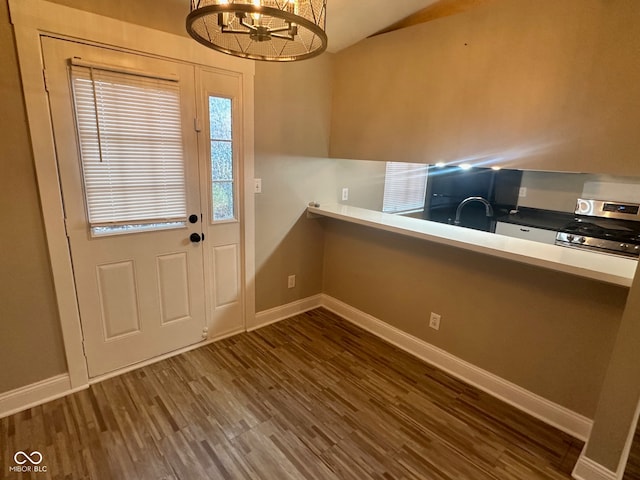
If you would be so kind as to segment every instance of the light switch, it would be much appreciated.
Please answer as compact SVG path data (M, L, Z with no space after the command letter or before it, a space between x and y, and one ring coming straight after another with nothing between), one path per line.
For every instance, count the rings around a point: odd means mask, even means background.
M254 181L254 193L256 193L257 194L262 192L262 180L259 178L255 178Z

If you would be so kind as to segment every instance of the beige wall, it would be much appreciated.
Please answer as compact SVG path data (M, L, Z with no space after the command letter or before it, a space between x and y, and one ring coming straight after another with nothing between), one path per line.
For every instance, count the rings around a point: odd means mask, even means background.
M633 0L501 0L469 12L366 40L336 55L330 153L333 157L434 163L466 161L521 169L596 173L600 176L585 176L581 195L632 202L638 198L637 182L615 176L640 176L640 137L636 132L640 119L640 28L640 2ZM471 362L596 420L587 456L615 472L640 394L640 373L637 368L640 279L630 291L582 279L356 227L326 221L324 291ZM569 192L556 191L558 178L535 174L526 178L532 194L521 205L570 211L569 201L581 190L577 182ZM436 334L425 326L430 310L443 314L443 328Z
M616 287L332 221L325 224L304 218L304 205L311 200L335 202L339 188L328 152L332 62L329 55L295 65L258 64L256 72L256 170L265 191L256 197L257 310L262 310L324 291L486 369L583 414L593 416L612 349L613 360L599 405L590 456L612 469L636 393L637 372L624 367L635 361L637 334L632 327L637 316L640 287L637 279L617 342L616 338L627 290ZM635 24L640 6L636 0L505 0L467 13L368 40L338 55L333 98L333 156L428 162L499 156L512 167L640 175L638 123L640 95L638 52L640 33ZM4 114L0 119L2 220L0 286L0 377L0 393L65 371L65 366L15 54L5 1L0 1L0 100ZM172 1L54 0L60 3L183 35L187 1ZM443 314L442 328L437 334L425 327L431 310ZM286 289L286 275L298 274L297 289Z
M386 169L386 162L341 159L336 161L336 172L338 191L335 196L340 203L378 211L382 211L384 196L384 189ZM343 202L341 193L343 188L349 188L348 200Z
M0 77L0 102L2 113L0 117L0 157L2 164L0 178L0 222L2 226L0 237L0 366L0 393L66 372L66 365L53 286L39 201L35 173L22 96L13 35L9 21L7 3L3 0L0 4L0 63L2 70Z
M3 72L0 78L0 103L3 113L0 117L0 147L2 166L0 178L1 220L4 225L0 240L0 361L0 393L66 372L66 363L49 260L23 100L12 28L9 21L7 0L0 0L0 64ZM156 1L101 0L89 2L82 0L53 0L58 3L133 22L174 33L184 33L184 17L188 11L188 2L170 0L159 9Z
M2 173L0 177L1 219L4 226L0 240L0 335L0 393L66 372L66 362L48 256L24 106L12 28L9 21L7 0L0 0L0 63L3 72L0 78L0 103L3 113L0 117L0 147L2 162ZM184 34L184 18L188 10L188 3L177 0L166 0L161 7L153 0L131 2L126 0L101 0L89 2L82 0L54 0L54 2L131 22L174 33Z
M598 199L613 199L624 202L640 203L640 177L619 177L607 175L593 176L585 182L582 194L583 198Z
M594 416L600 390L615 340L627 294L627 289L483 255L328 219L325 224L324 291L329 294L404 331L533 392L590 418ZM439 332L427 327L430 311L443 315Z
M525 171L522 177L521 186L527 189L527 197L519 197L518 206L560 211L574 213L577 198L584 198L604 200L612 200L624 202L640 203L640 177L619 177L608 175L553 172Z
M309 201L336 202L335 165L328 157L331 83L331 54L325 54L317 58L300 63L282 64L257 63L255 82L255 161L256 177L262 179L262 193L256 195L256 311L259 312L322 292L323 231L317 222L306 218L305 209ZM287 289L287 276L296 274L296 288Z
M371 38L336 55L332 120L331 153L332 157L424 162L487 161L514 168L559 171L596 172L627 175L640 175L638 124L640 120L640 63L636 60L640 49L639 2L635 0L500 0L464 13Z
M256 198L257 310L263 310L321 292L323 232L315 222L309 222L304 215L305 206L310 200L336 201L335 170L328 154L330 103L330 55L312 61L288 65L259 64L256 75L256 176L263 178L265 192ZM13 366L0 372L0 393L65 371L64 354L58 320L30 149L14 46L6 2L2 0L0 15L3 75L0 81L3 111L13 113L2 116L2 146L6 165L1 176L3 205L20 205L20 208L3 209L5 224L17 227L7 228L2 236L3 268L0 274L2 318L0 325L0 364ZM56 3L185 36L184 19L188 10L188 2L166 0L159 6L157 0L129 1L100 0L92 2L81 0L52 0ZM288 274L298 275L295 289L287 289L286 278ZM31 359L36 335L38 360Z
M186 0L87 0L47 0L55 3L86 11L132 23L179 35L187 36L185 25L185 20L188 13L190 2Z
M525 171L522 176L521 187L526 188L526 196L518 198L518 206L574 213L576 205L576 199L581 197L583 192L585 182L594 176L584 174L549 172ZM608 197L604 199L618 199Z
M586 453L588 457L615 472L629 433L633 428L634 417L640 397L640 363L639 359L640 345L640 274L636 274L618 334L616 343L600 397L592 431Z

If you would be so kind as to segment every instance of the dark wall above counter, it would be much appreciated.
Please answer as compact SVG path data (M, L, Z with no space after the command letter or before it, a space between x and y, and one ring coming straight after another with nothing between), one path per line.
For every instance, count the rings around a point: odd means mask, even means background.
M573 212L558 211L532 207L519 206L521 194L526 195L527 187L522 187L523 171L506 169L496 170L489 168L476 168L464 169L457 167L445 167L429 166L424 209L422 219L443 223L454 224L459 210L459 226L486 231L495 232L497 222L501 222L547 230L559 231L576 217ZM487 209L481 201L472 201L458 209L462 202L472 197L486 199L492 207L492 215L487 216ZM576 183L571 174L564 174L570 184ZM576 193L572 201L571 211L575 209Z
M547 172L488 168L441 164L424 166L425 164L350 160L338 160L336 164L336 201L342 204L446 224L455 224L459 211L459 226L550 244L556 243L556 232L566 232L574 220L577 200L581 198L640 204L640 178L576 173ZM581 236L608 238L603 232L588 233L581 231L580 236L570 237L579 241ZM399 207L406 199L407 203L404 210ZM634 245L640 243L634 239L628 242ZM638 222L631 222L635 231Z
M495 217L502 216L517 208L519 188L521 184L522 172L517 170L495 170L488 168L474 168L464 169L457 167L446 167L429 166L424 209L422 219L453 224L458 216L458 209L464 200L474 197L486 200L492 206L492 215L488 215L486 205L479 201L472 201L464 205L459 211L459 225L485 231L495 231Z
M516 210L503 216L497 217L495 221L555 231L560 230L575 218L575 214L569 213L561 212L524 207L521 207Z

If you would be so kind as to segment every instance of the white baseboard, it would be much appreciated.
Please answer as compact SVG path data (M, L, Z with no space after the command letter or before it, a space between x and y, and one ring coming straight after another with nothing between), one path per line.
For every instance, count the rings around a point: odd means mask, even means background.
M244 332L244 327L201 342L134 364L100 376L90 378L87 384L72 390L69 374L63 374L4 393L0 394L0 418L14 414L56 399L85 389L92 385L113 377L121 375L128 372L207 345L231 336Z
M242 332L244 328L174 351L103 375L91 378L87 384L76 389L71 388L70 378L68 374L63 374L0 394L0 418L11 415L89 387L91 385L102 381L185 352ZM247 328L248 332L306 311L319 307L321 300L321 295L316 295L292 303L261 312L256 315L257 325Z
M593 422L587 418L478 367L454 356L424 341L406 333L374 317L328 295L322 295L322 306L360 327L415 356L443 370L457 378L484 391L529 414L583 441L588 438Z
M138 369L182 354L208 345L241 333L245 331L244 327L242 327L202 341L172 351L161 355L156 356L146 360L129 365L107 373L89 378L89 385L97 384L101 382Z
M62 397L70 393L87 388L88 385L75 390L71 388L70 378L68 374L62 374L22 387L0 394L0 418L8 416Z
M611 471L594 461L584 455L586 448L586 444L573 470L572 475L576 480L615 480L623 476Z
M322 302L323 294L320 294L302 299L294 302L256 313L256 325L247 328L247 331L252 331L282 320L313 309L322 306Z
M581 440L587 440L593 421L587 418L460 359L422 340L408 334L372 316L328 295L320 294L271 309L260 312L256 315L257 324L247 329L251 331L318 307L322 306L371 333L419 358L484 391ZM88 387L88 385L72 391L68 374L64 374L30 385L0 395L0 418L32 407ZM587 480L614 480L616 475L587 458L582 456L573 473L576 478ZM102 377L92 379L91 384L105 379ZM172 352L169 356L181 352ZM154 358L150 363L160 358Z

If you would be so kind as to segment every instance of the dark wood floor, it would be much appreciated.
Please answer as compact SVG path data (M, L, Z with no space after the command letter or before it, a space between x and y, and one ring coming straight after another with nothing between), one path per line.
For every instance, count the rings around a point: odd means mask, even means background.
M0 420L1 478L106 479L358 479L482 480L489 479L567 479L582 447L582 443L466 385L383 342L321 308L254 332L227 339L94 385L89 389ZM15 451L41 451L47 473L9 473Z

